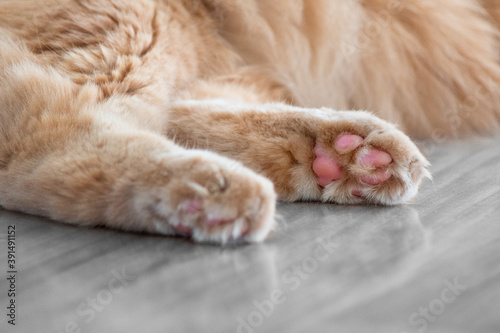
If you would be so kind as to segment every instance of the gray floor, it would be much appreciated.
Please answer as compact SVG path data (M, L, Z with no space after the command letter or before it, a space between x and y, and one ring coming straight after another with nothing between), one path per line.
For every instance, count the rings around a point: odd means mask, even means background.
M5 310L8 303L6 278L2 278L0 288L0 331L5 332L246 332L408 332L500 332L500 136L467 143L423 144L433 164L434 181L425 183L418 200L410 205L394 207L375 207L324 205L312 203L279 204L280 228L267 242L257 245L221 248L207 245L195 245L182 239L123 233L102 229L81 229L30 216L0 210L1 252L7 253L6 234L8 225L16 225L17 265L16 298L17 312L16 327L7 324ZM5 255L1 266L5 276L7 269Z

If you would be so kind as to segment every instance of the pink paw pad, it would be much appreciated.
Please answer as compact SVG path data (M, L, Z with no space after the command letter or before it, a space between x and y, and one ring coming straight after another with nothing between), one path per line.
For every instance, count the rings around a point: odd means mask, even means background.
M350 134L341 134L337 139L335 143L335 148L340 152L348 152L353 150L359 147L359 145L363 142L363 138L361 136Z
M391 163L392 161L392 156L387 153L383 151L375 149L374 149L358 157L358 163L363 166L385 166Z
M312 167L315 174L317 175L318 179L317 181L319 185L324 187L332 182L341 178L342 176L342 171L340 166L334 158L328 157L324 151L319 146L315 146L314 150L316 155L316 159L314 161Z
M174 226L173 225L174 230L179 233L185 235L191 235L193 231L194 230L190 227L188 227L178 224L180 225Z
M391 177L391 173L387 170L380 170L370 175L366 175L361 177L360 180L364 183L370 185L377 185L387 180Z
M229 224L233 222L233 220L225 218L218 217L212 216L207 216L205 223L210 226L214 226L223 225Z
M355 189L351 192L353 196L360 198L364 197L362 196L364 195L362 190L358 189Z

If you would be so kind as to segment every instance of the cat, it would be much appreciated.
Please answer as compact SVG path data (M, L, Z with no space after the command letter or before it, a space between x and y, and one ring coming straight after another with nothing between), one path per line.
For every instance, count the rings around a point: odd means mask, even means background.
M301 0L1 0L0 5L0 206L68 223L188 237L197 242L261 242L275 227L275 200L334 202L340 204L401 204L415 197L424 178L430 177L428 161L409 137L439 139L495 132L500 122L500 91L499 39L500 1L450 0L375 0L353 1Z

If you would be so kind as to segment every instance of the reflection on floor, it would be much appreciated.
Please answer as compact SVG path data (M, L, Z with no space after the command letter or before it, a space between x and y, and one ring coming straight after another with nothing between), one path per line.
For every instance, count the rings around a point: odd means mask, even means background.
M311 203L279 204L280 227L267 242L259 245L220 247L194 244L181 239L122 233L104 229L81 229L30 216L0 210L2 252L6 253L7 225L16 225L18 274L17 279L17 328L22 332L285 332L500 332L500 137L470 143L422 144L433 163L434 181L425 184L417 201L410 205L391 207L340 206ZM7 283L2 279L0 290L0 305L7 307ZM8 317L1 315L0 328L13 329L7 323Z

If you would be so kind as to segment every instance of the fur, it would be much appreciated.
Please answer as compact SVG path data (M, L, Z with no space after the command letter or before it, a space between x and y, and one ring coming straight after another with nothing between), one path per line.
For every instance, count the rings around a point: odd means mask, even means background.
M158 233L189 235L198 241L263 240L274 227L275 200L317 200L341 203L399 204L414 198L423 179L429 177L427 161L407 135L435 140L495 132L500 122L500 90L499 41L500 1L453 0L437 2L433 0L361 0L357 1L299 0L93 0L0 1L0 205L8 209L46 216L60 221ZM328 163L340 169L339 173L325 172L333 181L326 186L318 185L319 163ZM362 160L371 153L391 157L390 163L365 165ZM358 143L347 149L340 148L339 139L345 134ZM365 110L369 112L333 110Z

